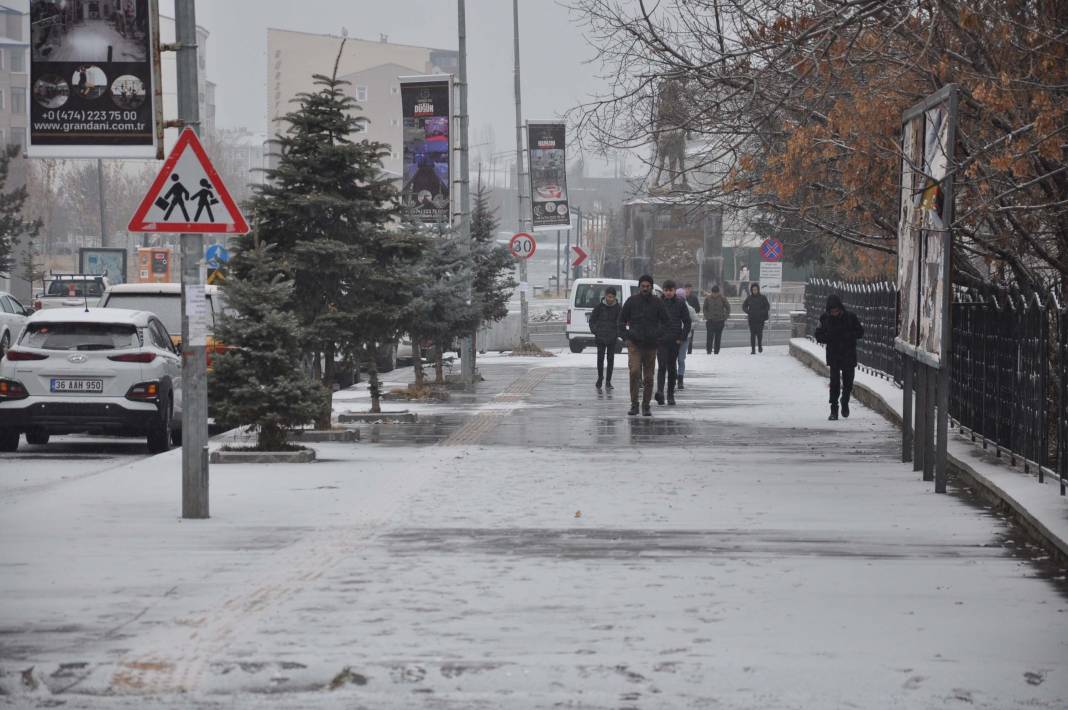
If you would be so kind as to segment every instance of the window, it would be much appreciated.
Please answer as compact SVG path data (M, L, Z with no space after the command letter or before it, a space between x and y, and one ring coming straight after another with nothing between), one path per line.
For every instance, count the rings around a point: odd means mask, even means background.
M355 89L355 97L357 101L364 102L368 100L368 87L364 86L357 86Z
M169 336L165 335L165 329L158 321L152 320L148 328L152 344L156 347L162 350L169 351L173 348Z
M20 341L25 346L50 350L116 350L137 348L141 346L136 327L132 325L82 322L64 323L39 322L28 325Z
M18 300L11 296L8 296L7 299L12 307L15 309L14 312L21 315L25 312L25 308Z
M359 121L354 125L356 126L355 131L357 133L366 133L368 130L368 123L365 121Z
M99 280L93 280L89 281L83 280L57 279L50 282L46 294L49 296L66 296L74 298L81 298L86 296L99 298L103 292L102 282Z
M12 87L11 106L12 113L19 114L25 113L26 107L26 102L25 89L22 87Z
M0 50L0 70L4 70L4 63L5 51L1 49Z
M5 108L4 97L4 90L0 88L0 110L3 110Z
M9 314L17 313L10 301L9 297L5 296L0 296L0 312L5 312ZM19 312L21 313L21 309Z
M10 70L15 73L25 73L25 52L21 49L10 50Z

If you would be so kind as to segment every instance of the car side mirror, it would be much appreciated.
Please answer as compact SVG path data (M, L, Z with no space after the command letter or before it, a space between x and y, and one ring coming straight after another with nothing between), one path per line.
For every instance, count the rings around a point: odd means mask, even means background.
M24 313L22 314L26 316L30 316L35 313L35 309L33 307L27 306L23 308Z

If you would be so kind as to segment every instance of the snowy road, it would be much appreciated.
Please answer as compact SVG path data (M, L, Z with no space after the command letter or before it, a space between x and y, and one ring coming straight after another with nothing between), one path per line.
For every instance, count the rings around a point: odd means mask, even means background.
M320 462L309 466L213 466L211 521L179 522L177 451L22 496L4 508L0 526L0 690L0 706L106 708L944 708L1065 708L1068 704L1068 583L991 511L958 492L940 497L896 459L898 433L859 404L850 420L825 421L826 384L775 347L759 357L734 348L714 359L694 353L678 408L655 407L653 419L626 417L626 383L621 370L613 396L595 394L590 355L525 360L487 357L480 393L439 405L418 405L419 424L378 427L358 445L317 445ZM338 399L358 408L360 393L345 392Z

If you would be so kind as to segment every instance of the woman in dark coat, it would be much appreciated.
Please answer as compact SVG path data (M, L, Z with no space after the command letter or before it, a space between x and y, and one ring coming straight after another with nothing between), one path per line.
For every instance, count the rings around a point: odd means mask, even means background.
M760 286L754 282L750 287L750 295L745 299L742 308L747 315L751 338L751 350L752 354L763 351L762 346L762 340L764 325L770 315L770 305L768 299L760 293Z
M848 417L850 413L849 404L857 360L856 341L863 337L864 330L855 314L846 310L838 294L830 294L827 299L825 313L820 316L820 323L814 334L817 341L826 345L826 362L830 370L830 420L838 420L838 404L840 395L842 417Z
M616 297L616 291L612 286L605 290L605 296L592 311L589 320L589 325L591 332L594 336L597 348L597 365L598 377L595 386L600 391L603 382L608 390L614 389L611 383L614 364L614 356L616 349L620 324L621 306ZM607 373L605 369L605 361L607 357Z

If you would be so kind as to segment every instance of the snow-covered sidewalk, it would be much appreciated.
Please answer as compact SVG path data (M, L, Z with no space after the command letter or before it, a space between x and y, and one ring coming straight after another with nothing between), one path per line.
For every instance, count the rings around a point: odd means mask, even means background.
M405 443L403 430L387 444L315 444L320 461L306 465L217 465L212 468L212 519L179 521L179 453L174 452L0 501L0 690L0 704L13 707L230 708L790 708L901 707L1064 708L1068 703L1068 583L986 506L961 496L939 496L897 460L898 431L861 405L848 420L825 421L826 384L778 346L754 357L739 349L691 356L678 407L655 407L653 418L627 417L625 358L620 358L612 396L595 393L592 353L537 359L486 357L479 361L487 380L475 398L419 407L428 422L439 405L448 424L435 445ZM339 409L353 407L359 392L339 393Z

